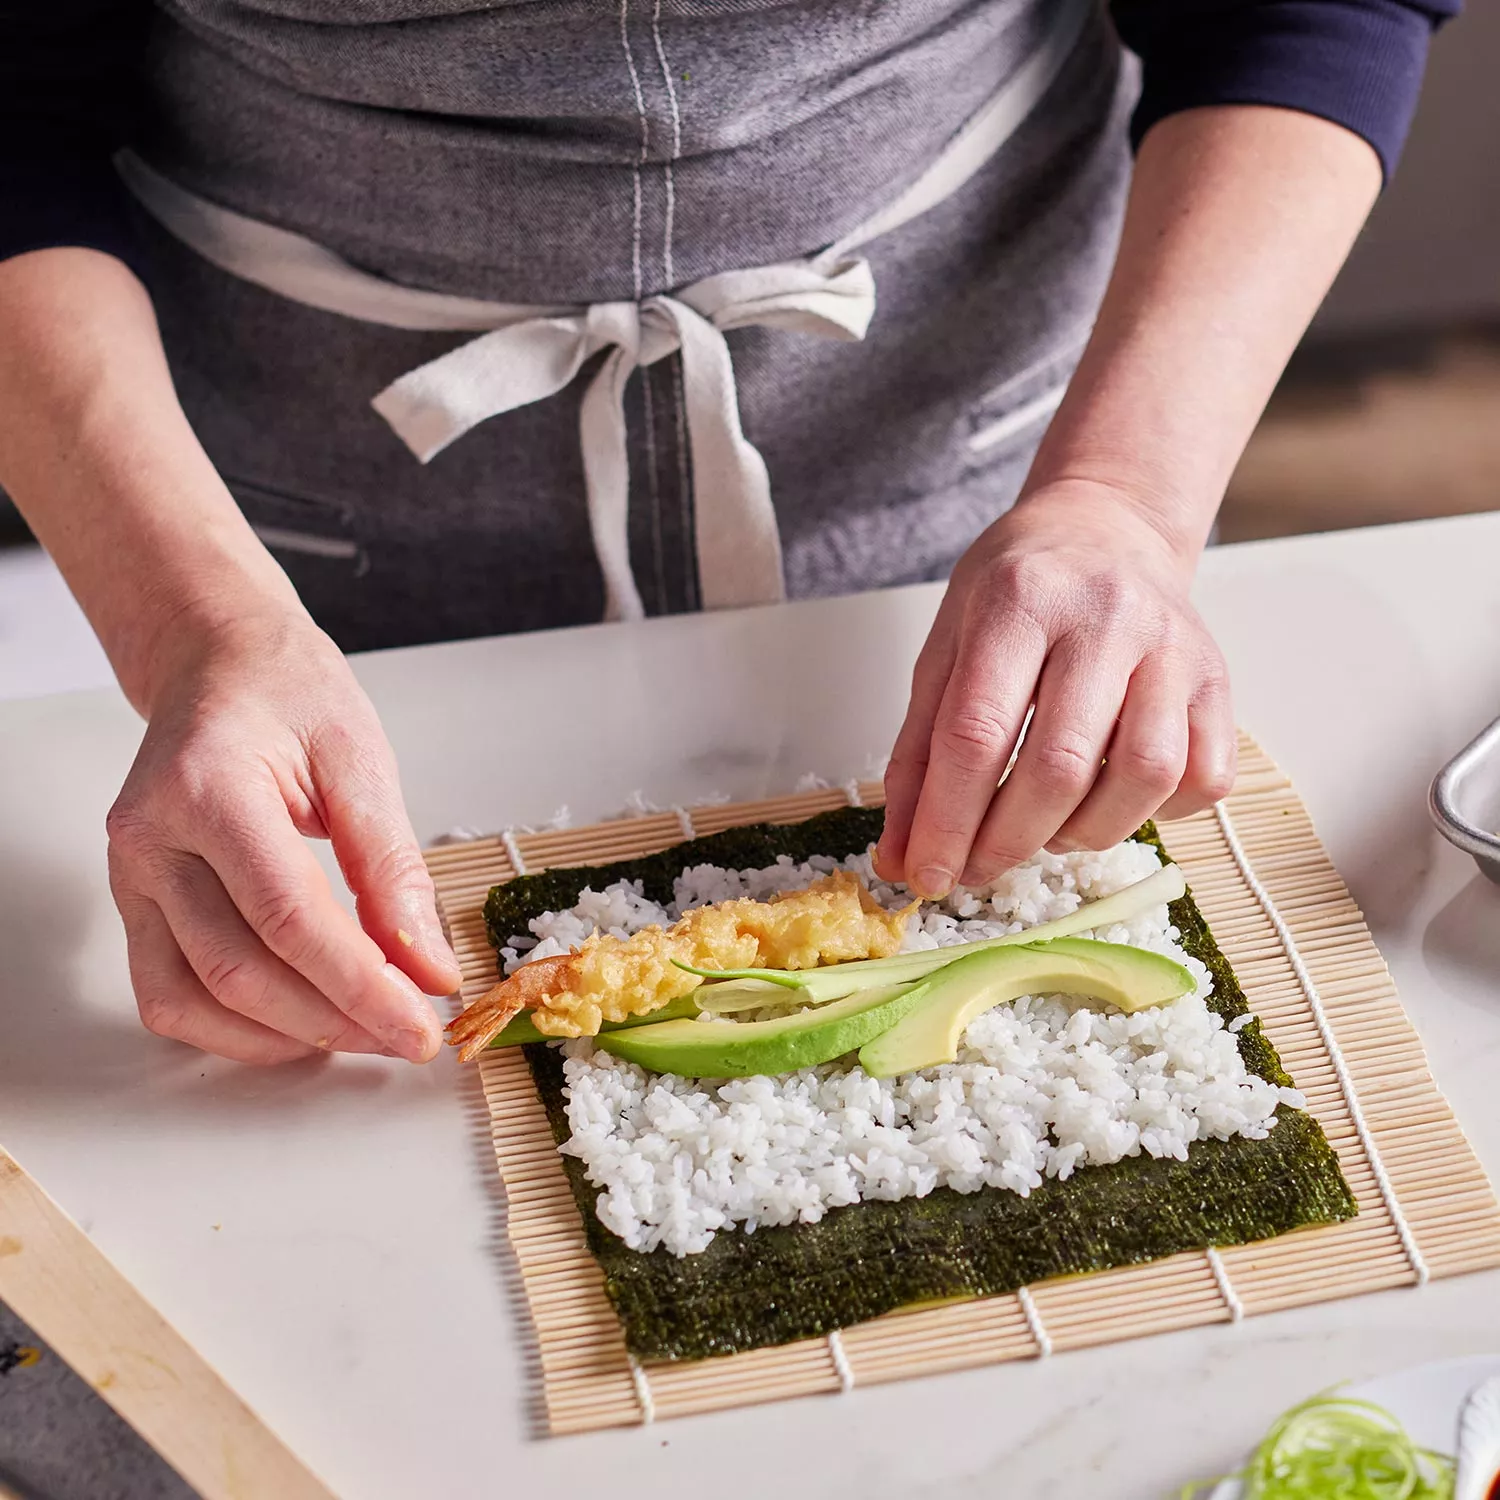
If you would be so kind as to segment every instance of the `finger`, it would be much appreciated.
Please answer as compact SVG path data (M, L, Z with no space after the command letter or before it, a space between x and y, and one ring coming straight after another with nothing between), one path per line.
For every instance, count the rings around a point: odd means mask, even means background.
M905 879L909 836L927 766L934 725L955 658L954 635L945 613L941 610L914 666L910 702L885 772L885 820L875 859L876 871L885 879L898 882Z
M1133 661L1123 656L1093 657L1099 642L1070 636L1058 644L1048 659L1037 690L1035 712L1013 770L991 802L979 828L963 876L964 885L981 886L1039 851L1083 801L1098 775L1104 752L1123 701Z
M441 1047L441 1027L430 1003L403 971L388 962L379 946L339 904L310 849L290 823L282 797L274 785L246 781L233 808L196 809L193 818L196 845L253 931L272 952L305 978L348 1017L409 1061L429 1061Z
M276 1064L316 1055L319 1050L221 1006L202 985L178 948L164 914L147 898L116 886L115 895L126 929L129 970L142 1021L151 1032L237 1062L260 1065Z
M1045 658L1046 640L1037 624L1017 611L1006 611L992 630L962 642L935 719L927 765L909 838L906 859L907 881L915 893L931 898L946 894L967 862L973 840L1006 767L1030 705Z
M340 725L322 732L312 747L312 764L321 799L323 818L342 872L355 898L361 924L390 962L406 972L423 991L436 995L451 994L463 983L458 961L442 930L436 907L435 890L404 807L395 764L384 744L374 751Z
M1162 806L1157 815L1162 822L1184 817L1214 805L1233 791L1237 772L1238 740L1230 691L1221 659L1215 658L1188 707L1189 743L1187 765L1177 792Z
M1093 787L1047 846L1055 852L1067 849L1108 849L1128 838L1170 798L1183 780L1188 760L1188 673L1173 659L1154 659L1140 665L1131 679L1117 725L1109 742L1104 767Z
M388 1051L384 1044L350 1019L310 983L269 950L251 930L210 867L196 855L179 854L146 884L146 892L158 905L182 954L201 984L221 1005L262 1025L323 1050L367 1053Z

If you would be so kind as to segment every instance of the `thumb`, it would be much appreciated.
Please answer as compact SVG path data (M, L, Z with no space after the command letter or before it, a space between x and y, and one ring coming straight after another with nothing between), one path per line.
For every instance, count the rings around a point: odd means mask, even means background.
M340 726L320 736L312 749L312 773L319 792L323 819L343 876L355 897L360 923L391 963L406 973L427 995L448 995L463 982L459 963L442 931L436 908L435 891L403 803L394 757L379 730L364 740Z

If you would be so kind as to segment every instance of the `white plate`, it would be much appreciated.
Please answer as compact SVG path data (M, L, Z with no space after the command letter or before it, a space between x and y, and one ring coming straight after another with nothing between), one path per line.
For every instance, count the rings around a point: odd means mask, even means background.
M1437 1362L1399 1371L1353 1386L1339 1389L1339 1394L1374 1402L1395 1417L1417 1444L1448 1455L1455 1453L1458 1420L1465 1398L1477 1384L1500 1373L1500 1355ZM1208 1500L1240 1500L1242 1489L1239 1480L1226 1480L1210 1493Z

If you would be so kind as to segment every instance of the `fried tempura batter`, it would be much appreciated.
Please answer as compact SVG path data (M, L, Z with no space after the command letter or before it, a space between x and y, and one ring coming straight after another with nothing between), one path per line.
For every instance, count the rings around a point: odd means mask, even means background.
M537 1030L549 1036L568 1037L597 1034L602 1023L647 1014L694 990L703 981L673 961L713 970L758 967L790 970L893 954L899 949L907 918L917 903L895 913L881 909L858 876L840 870L804 889L766 902L743 898L694 909L667 930L653 925L625 939L595 934L572 954L525 965L467 1009L449 1027L449 1043L462 1046L461 1057L470 1061L522 1008L532 1007Z

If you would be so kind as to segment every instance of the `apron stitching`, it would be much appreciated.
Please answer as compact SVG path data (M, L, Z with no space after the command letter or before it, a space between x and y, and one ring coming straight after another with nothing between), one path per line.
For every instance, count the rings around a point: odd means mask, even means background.
M640 371L644 401L648 487L650 497L653 555L656 577L658 613L665 615L668 611L667 604L663 539L663 520L659 479L651 369L647 367Z
M620 36L632 87L635 106L641 128L641 140L636 163L632 170L633 194L633 239L632 243L634 294L637 303L641 300L643 289L642 262L642 192L641 168L646 162L649 151L649 123L645 108L640 79L634 60L628 33L629 0L620 0Z
M1068 388L1068 378L1064 377L1050 389L1014 408L1003 416L974 430L966 440L966 448L971 453L982 453L1021 434L1051 416L1061 405Z
M665 212L663 264L665 282L669 288L675 284L673 261L673 244L675 213L675 193L673 164L681 156L681 117L677 95L660 33L661 0L654 0L652 19L652 36L659 68L668 99L672 124L672 140L671 155L664 168Z
M633 208L632 257L634 297L639 304L643 294L643 222L642 169L649 158L650 126L645 106L640 76L634 61L628 30L629 0L621 0L620 13L621 41L630 78L641 134L637 159L632 169ZM661 613L666 613L660 498L653 406L649 371L643 368L640 372L643 394L652 537L658 584L658 605ZM671 185L667 180L667 221L670 226Z
M251 528L266 547L334 560L358 561L362 550L358 542L351 538L337 538L292 528L251 523Z
M681 153L681 119L678 100L660 31L661 0L654 0L651 19L652 40L660 74L668 99L672 129L670 158L663 166L664 220L662 262L664 282L669 289L676 283L674 264L675 192L673 165ZM650 430L649 473L653 510L653 535L659 597L663 614L667 611L667 593L662 535L662 510L657 478L654 419L652 414L650 371L642 371L646 388L648 424ZM682 451L684 421L679 387L674 384L674 401L677 417L679 453L679 476L684 514L684 549L691 575L691 552L687 550L688 526L690 503L687 489L688 477ZM686 608L694 607L690 589L684 601Z
M689 455L686 436L685 403L680 355L672 360L677 432L676 436L682 516L685 593L684 598L685 608L690 611L698 608L698 582L695 565L695 516L692 501Z
M1052 365L1060 363L1086 345L1093 332L1093 319L1073 327L1044 354L1028 363L1024 368L1009 375L982 393L975 402L975 406L982 409L1000 402L1014 390Z

